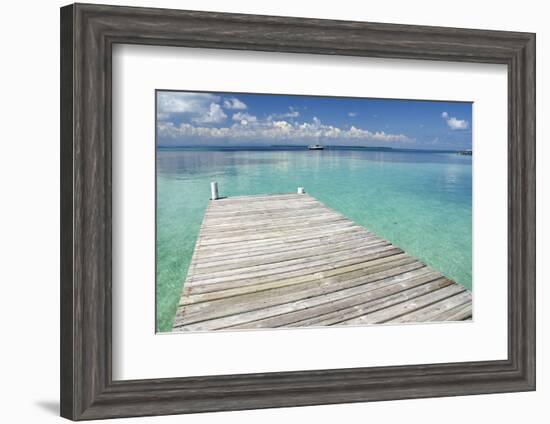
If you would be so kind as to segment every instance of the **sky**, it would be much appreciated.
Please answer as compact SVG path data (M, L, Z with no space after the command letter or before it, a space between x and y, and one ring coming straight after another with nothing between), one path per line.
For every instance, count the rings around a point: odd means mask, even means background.
M360 146L416 149L455 150L472 149L472 104L468 102L456 102L305 96L209 92L157 91L157 145L162 146L252 146L320 144L334 146Z

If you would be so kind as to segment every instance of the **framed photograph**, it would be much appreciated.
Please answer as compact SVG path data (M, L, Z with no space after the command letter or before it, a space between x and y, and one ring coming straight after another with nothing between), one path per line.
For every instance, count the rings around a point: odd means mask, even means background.
M61 8L61 415L76 420L524 391L535 390L535 34L526 33L79 4Z

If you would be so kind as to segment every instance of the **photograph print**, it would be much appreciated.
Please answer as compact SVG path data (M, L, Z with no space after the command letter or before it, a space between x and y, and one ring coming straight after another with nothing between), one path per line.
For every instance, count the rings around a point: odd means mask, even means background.
M440 322L456 323L472 321L472 102L247 93L159 90L155 91L156 113L156 327L158 333L250 330Z

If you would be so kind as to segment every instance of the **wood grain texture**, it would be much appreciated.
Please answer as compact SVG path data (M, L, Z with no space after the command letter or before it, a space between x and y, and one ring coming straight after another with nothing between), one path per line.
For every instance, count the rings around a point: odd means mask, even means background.
M378 324L389 321L412 322L433 321L436 315L456 306L455 297L437 294L447 292L442 288L450 285L463 294L462 303L471 303L471 293L418 261L391 244L329 208L308 194L293 194L282 197L278 195L230 198L210 200L201 226L173 325L173 331L201 331L334 325ZM401 258L390 262L384 273L377 272L376 264L381 255L390 259ZM236 210L242 218L227 227L226 218ZM412 273L408 267L402 266L403 260L419 265ZM308 218L313 209L325 219L317 220ZM456 315L442 315L440 320L456 320ZM262 254L256 254L265 243L271 247ZM211 293L217 297L214 301L206 299L203 293ZM270 223L260 226L256 224L263 219ZM339 236L337 244L331 239L335 234ZM307 248L302 247L304 242L313 243ZM437 296L432 301L426 294ZM471 315L466 315L461 319L470 319Z
M77 4L61 9L61 397L61 414L74 420L261 408L533 390L535 386L535 34L492 31L217 13ZM509 80L509 161L508 168L509 218L508 263L509 311L508 324L509 356L507 360L458 363L197 377L114 382L111 377L111 195L111 56L114 43L214 48L320 54L507 64Z
M60 331L60 410L62 415L66 417L76 416L75 410L78 400L74 395L76 377L72 369L76 359L73 354L77 349L74 336L76 314L74 298L73 272L74 268L73 247L73 232L74 212L72 202L75 194L73 190L73 85L73 7L69 6L61 9L60 48L60 132L61 136L60 151L60 222L61 226L60 239L60 298L61 304L60 317L61 326Z

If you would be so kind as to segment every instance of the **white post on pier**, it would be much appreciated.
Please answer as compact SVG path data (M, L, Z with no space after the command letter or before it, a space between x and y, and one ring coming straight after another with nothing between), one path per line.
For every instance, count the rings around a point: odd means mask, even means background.
M219 198L218 195L218 187L217 182L211 182L211 200L216 200Z
M304 187L298 187L297 192L297 194L305 194L305 190Z

